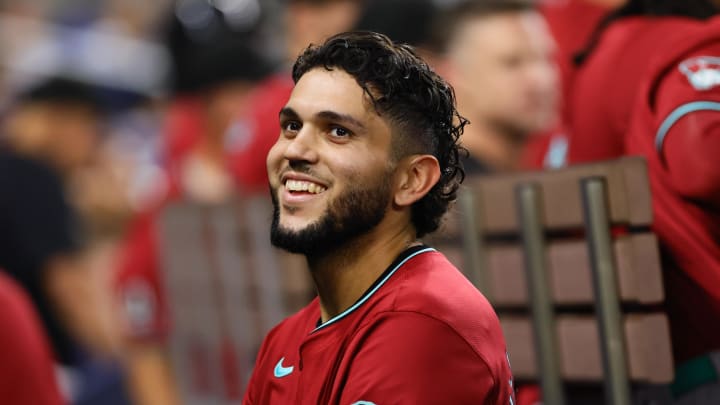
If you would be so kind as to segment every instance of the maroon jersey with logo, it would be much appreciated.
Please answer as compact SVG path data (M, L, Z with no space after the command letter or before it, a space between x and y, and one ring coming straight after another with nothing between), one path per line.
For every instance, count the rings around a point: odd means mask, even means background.
M678 41L664 44L663 57L653 64L634 110L632 123L627 138L627 153L643 155L648 161L655 218L654 226L662 245L667 302L677 363L701 354L720 349L720 18L716 17L693 30L686 30Z
M702 25L702 21L686 18L674 17L651 18L647 17L626 17L615 22L608 27L588 58L578 70L572 83L568 106L569 110L568 119L569 132L568 163L574 163L603 160L621 157L624 153L624 137L627 131L633 106L642 82L647 76L648 65L656 56L664 52L664 46L659 46L659 42L666 43L675 38L682 37L681 33L688 29Z
M355 304L339 315L321 324L318 299L271 331L263 343L243 405L272 404L335 404L339 405L426 404L514 404L512 381L504 340L498 319L488 302L462 274L441 254L430 248L419 246L405 251L383 274Z

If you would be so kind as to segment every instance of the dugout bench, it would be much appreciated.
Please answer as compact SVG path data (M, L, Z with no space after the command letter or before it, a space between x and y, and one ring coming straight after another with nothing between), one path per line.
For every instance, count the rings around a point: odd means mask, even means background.
M440 233L428 241L445 253L488 298L498 313L507 342L515 381L540 381L545 404L596 403L617 405L649 403L663 404L667 396L661 385L673 381L673 363L667 318L662 311L663 289L657 241L650 229L652 218L651 199L645 163L642 158L630 157L617 160L545 171L472 177L466 179L455 208L451 211ZM574 400L567 395L569 387L580 388ZM643 402L648 396L654 402Z

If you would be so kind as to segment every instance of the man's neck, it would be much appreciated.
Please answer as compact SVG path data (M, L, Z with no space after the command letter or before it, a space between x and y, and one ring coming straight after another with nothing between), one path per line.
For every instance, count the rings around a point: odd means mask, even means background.
M388 221L384 221L372 231L345 244L331 253L322 256L308 257L308 263L319 295L321 310L321 319L323 323L338 315L354 304L370 287L399 255L410 246L417 244L414 229L410 226L394 232L388 232Z

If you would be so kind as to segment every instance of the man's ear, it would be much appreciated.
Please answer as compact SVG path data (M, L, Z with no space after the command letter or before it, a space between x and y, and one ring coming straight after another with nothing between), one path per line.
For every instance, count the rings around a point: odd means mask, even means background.
M440 167L436 158L431 155L413 155L404 159L398 168L397 186L395 190L393 202L396 206L403 207L411 205L426 195L438 181L440 177Z

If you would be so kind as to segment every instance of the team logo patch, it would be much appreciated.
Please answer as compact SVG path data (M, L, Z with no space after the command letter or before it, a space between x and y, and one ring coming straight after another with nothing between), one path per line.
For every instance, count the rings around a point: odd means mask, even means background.
M720 57L701 56L688 59L679 64L678 69L685 75L692 86L697 90L701 91L708 90L716 86L720 85Z
M140 334L147 333L152 329L153 321L157 316L156 311L156 297L149 283L139 277L128 282L121 294L122 306L123 304L125 317L131 332L135 334Z

